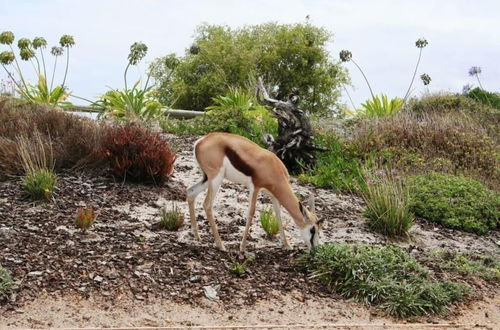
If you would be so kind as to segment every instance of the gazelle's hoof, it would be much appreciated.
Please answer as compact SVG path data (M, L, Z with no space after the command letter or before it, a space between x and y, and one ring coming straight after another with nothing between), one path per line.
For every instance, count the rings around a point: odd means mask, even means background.
M224 245L223 244L219 246L217 246L218 249L222 251L227 252L227 251Z
M287 250L292 250L293 249L288 243L284 243L286 244L283 244L283 247Z

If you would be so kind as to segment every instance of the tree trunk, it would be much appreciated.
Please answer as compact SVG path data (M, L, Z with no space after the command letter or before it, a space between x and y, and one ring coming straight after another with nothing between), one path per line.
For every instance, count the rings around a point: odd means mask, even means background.
M263 84L262 79L259 78L259 89L263 96L263 103L271 107L270 113L278 120L278 135L275 139L268 134L265 141L268 145L268 149L277 155L284 163L290 171L296 172L305 167L313 166L316 162L315 151L325 151L326 149L315 145L313 133L308 114L297 106L300 100L298 90L294 89L286 102L270 98L268 93Z

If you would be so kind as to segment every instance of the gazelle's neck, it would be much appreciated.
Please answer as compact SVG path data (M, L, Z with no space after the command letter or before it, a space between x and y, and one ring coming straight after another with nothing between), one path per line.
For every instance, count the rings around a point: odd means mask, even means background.
M301 209L302 207L299 202L299 201L288 183L270 192L277 198L280 203L287 211L293 219L298 227L302 229L305 225L303 213Z

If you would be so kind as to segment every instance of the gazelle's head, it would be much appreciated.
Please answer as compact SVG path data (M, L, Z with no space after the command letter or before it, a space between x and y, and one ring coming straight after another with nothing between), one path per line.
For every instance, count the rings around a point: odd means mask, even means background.
M322 228L322 221L318 219L315 213L314 206L314 198L312 195L308 200L308 206L306 207L301 204L300 205L305 225L301 230L301 235L309 249L319 245L319 238L320 232Z

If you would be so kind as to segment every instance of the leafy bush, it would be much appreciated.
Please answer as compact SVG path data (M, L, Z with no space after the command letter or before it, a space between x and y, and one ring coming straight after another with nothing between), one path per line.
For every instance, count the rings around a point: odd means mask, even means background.
M484 255L468 252L459 252L447 249L441 249L429 252L421 259L425 262L431 264L433 268L437 268L443 271L459 273L459 274L479 277L487 281L500 282L500 261L497 255Z
M11 290L12 286L12 279L7 270L1 266L0 267L0 296L7 293Z
M389 164L395 168L410 171L424 171L433 170L445 172L464 172L482 179L493 187L500 185L499 166L499 148L480 126L469 118L460 114L442 114L434 113L420 116L409 113L401 113L401 114L379 120L364 120L353 133L350 141L353 148L359 152L365 160L374 158L379 164Z
M213 104L213 98L226 93L230 86L245 88L250 78L260 76L266 81L275 82L275 99L286 99L294 87L299 88L303 107L312 112L325 112L338 102L340 94L339 83L347 81L346 74L339 64L332 61L326 48L331 34L324 29L315 27L308 23L302 24L285 25L273 23L264 24L232 29L227 26L203 25L197 29L193 45L187 49L184 57L177 57L171 54L156 61L154 65L160 69L155 71L153 76L157 81L161 102L175 108L201 110Z
M75 226L85 232L94 224L96 219L98 215L97 212L95 212L94 208L90 206L91 207L80 208L77 210L77 214L75 220Z
M409 194L408 189L404 187L401 181L391 175L375 181L368 179L364 189L361 190L361 195L365 202L366 208L364 212L368 225L373 229L381 233L390 237L401 236L407 236L408 230L413 226L413 215L410 210L409 201ZM389 171L381 171L384 173L389 173Z
M32 200L37 200L48 199L50 195L54 192L56 185L58 181L57 177L52 170L48 169L42 169L27 173L25 177L23 177L22 182L22 186L25 192L29 195Z
M279 231L279 222L277 218L273 214L273 209L269 208L265 210L260 212L260 223L262 227L266 233L269 237L273 237L277 235Z
M320 187L330 188L338 190L354 190L360 185L363 180L360 168L361 161L357 156L357 152L352 148L343 142L336 136L330 133L317 134L316 142L318 145L326 147L327 151L317 153L317 162L314 167L306 170L305 173L299 175L299 181L302 183L310 183Z
M161 137L160 133L154 132L143 127L129 124L129 125L109 127L104 140L104 151L109 163L113 174L116 178L125 179L133 181L162 183L166 181L173 171L173 166L176 156L170 149L166 141Z
M102 139L104 132L104 127L97 122L47 107L36 105L31 105L11 99L0 103L0 180L5 180L10 176L23 174L22 162L18 152L19 136L32 142L39 133L45 147L52 149L55 170L66 168L94 168L101 165L105 159L102 150Z
M488 106L498 109L500 109L500 93L492 93L478 87L475 88L470 90L466 93L466 96L476 101Z
M170 210L164 209L166 208L161 209L160 214L160 223L159 223L161 227L170 231L176 231L184 225L184 216L182 212L178 208L175 204Z
M277 120L271 116L265 107L258 105L254 97L248 92L232 88L225 95L214 98L214 105L208 108L204 116L195 118L188 121L173 121L169 120L163 121L162 126L163 130L172 133L191 134L200 135L212 132L226 132L240 135L248 138L258 144L264 147L264 134L277 135Z
M299 263L315 278L328 286L336 292L346 297L364 301L366 304L377 305L389 315L402 318L432 313L441 313L454 302L462 300L469 292L470 288L464 284L448 282L440 282L433 280L429 270L422 266L403 249L392 246L373 246L362 244L336 244L332 243L316 247L308 254L299 259Z
M447 174L433 173L423 175L410 177L408 183L411 194L411 209L417 215L438 223L450 228L458 229L479 234L483 234L490 230L497 229L500 216L500 193L488 189L481 183L472 179Z
M75 44L73 36L67 35L63 35L59 40L60 47L52 47L51 54L55 57L51 81L49 86L44 54L44 50L47 46L47 41L41 37L37 37L32 40L25 38L18 39L19 54L22 61L31 61L39 82L34 86L28 83L25 79L17 58L11 46L15 39L14 34L9 31L5 31L0 34L0 44L8 45L11 50L0 53L0 65L4 68L12 82L15 84L17 92L29 103L34 103L49 104L55 106L67 106L72 104L65 100L70 95L65 84L67 76L69 63L69 50ZM65 49L67 57L64 77L61 85L53 87L54 78L56 70L58 57L62 55ZM15 79L7 68L7 66L11 66L19 77L19 81ZM36 67L33 61L33 58L36 62Z

